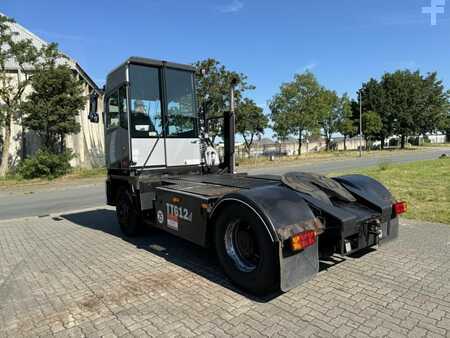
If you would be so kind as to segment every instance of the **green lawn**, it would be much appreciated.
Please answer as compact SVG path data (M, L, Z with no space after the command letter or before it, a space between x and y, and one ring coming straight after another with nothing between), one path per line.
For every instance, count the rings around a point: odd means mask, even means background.
M306 164L304 163L326 160L359 158L359 151L353 150L349 150L347 151L332 151L328 152L324 151L305 153L300 156L292 155L294 156L275 156L275 158L272 162L267 156L262 155L257 157L237 159L237 162L241 168L249 168L272 167L282 165L287 165ZM392 149L363 151L363 157L376 157L391 156L397 154L403 154L408 152L424 150L423 148L417 147L411 147L413 148L402 149L394 148Z
M358 169L346 172L329 174L335 176L343 174L355 173L367 175L379 180L387 186L398 200L403 200L407 201L409 210L405 215L406 218L418 219L420 220L450 224L450 158L434 160L422 161L405 164L392 165L387 162L383 163L378 166L364 169Z

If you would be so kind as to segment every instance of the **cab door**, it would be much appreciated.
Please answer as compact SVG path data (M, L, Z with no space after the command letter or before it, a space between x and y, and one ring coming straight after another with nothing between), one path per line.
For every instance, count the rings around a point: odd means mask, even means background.
M134 167L157 168L166 167L166 161L163 132L162 106L161 93L160 69L157 67L146 66L134 64L129 64L129 79L130 84L129 88L130 104L130 131L131 165Z
M199 165L201 161L200 148L200 143L198 129L198 116L196 106L194 90L194 76L193 72L185 70L169 68L165 68L165 86L166 106L165 108L167 121L165 130L166 138L166 159L168 167L178 166Z
M126 87L124 86L107 93L105 100L106 104L105 111L106 115L105 132L105 142L106 164L109 169L127 169L129 161L128 125L128 117L127 104Z

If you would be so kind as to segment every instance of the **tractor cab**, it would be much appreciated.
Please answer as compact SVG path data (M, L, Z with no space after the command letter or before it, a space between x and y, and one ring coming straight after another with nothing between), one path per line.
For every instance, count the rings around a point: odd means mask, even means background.
M128 172L138 170L142 171L174 168L199 167L201 162L199 130L199 123L194 81L195 69L190 66L143 58L131 57L108 75L105 90L105 146L106 164L109 170L114 171Z

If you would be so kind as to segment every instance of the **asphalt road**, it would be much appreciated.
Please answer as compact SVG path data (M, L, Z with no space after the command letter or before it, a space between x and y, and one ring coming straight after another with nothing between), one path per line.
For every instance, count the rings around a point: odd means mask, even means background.
M37 188L21 189L18 191L11 190L5 191L0 191L0 219L9 219L32 216L42 216L54 213L58 213L95 207L101 207L105 205L105 189L103 179L97 182L86 184L81 184L72 183L67 186L47 189L41 187ZM443 148L443 149L397 154L389 156L361 158L363 159L330 160L311 163L300 165L288 165L281 167L267 167L245 170L251 174L282 174L291 171L299 170L325 174L327 173L348 170L354 168L360 168L372 166L385 162L398 163L403 163L437 158L444 153L450 155L450 148Z

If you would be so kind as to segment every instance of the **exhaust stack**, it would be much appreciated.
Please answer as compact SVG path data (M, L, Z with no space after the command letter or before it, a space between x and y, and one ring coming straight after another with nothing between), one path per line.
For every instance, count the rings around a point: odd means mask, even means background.
M233 79L231 83L230 94L230 110L224 113L224 160L228 173L233 174L235 173L235 99L234 88L237 83L237 79Z

